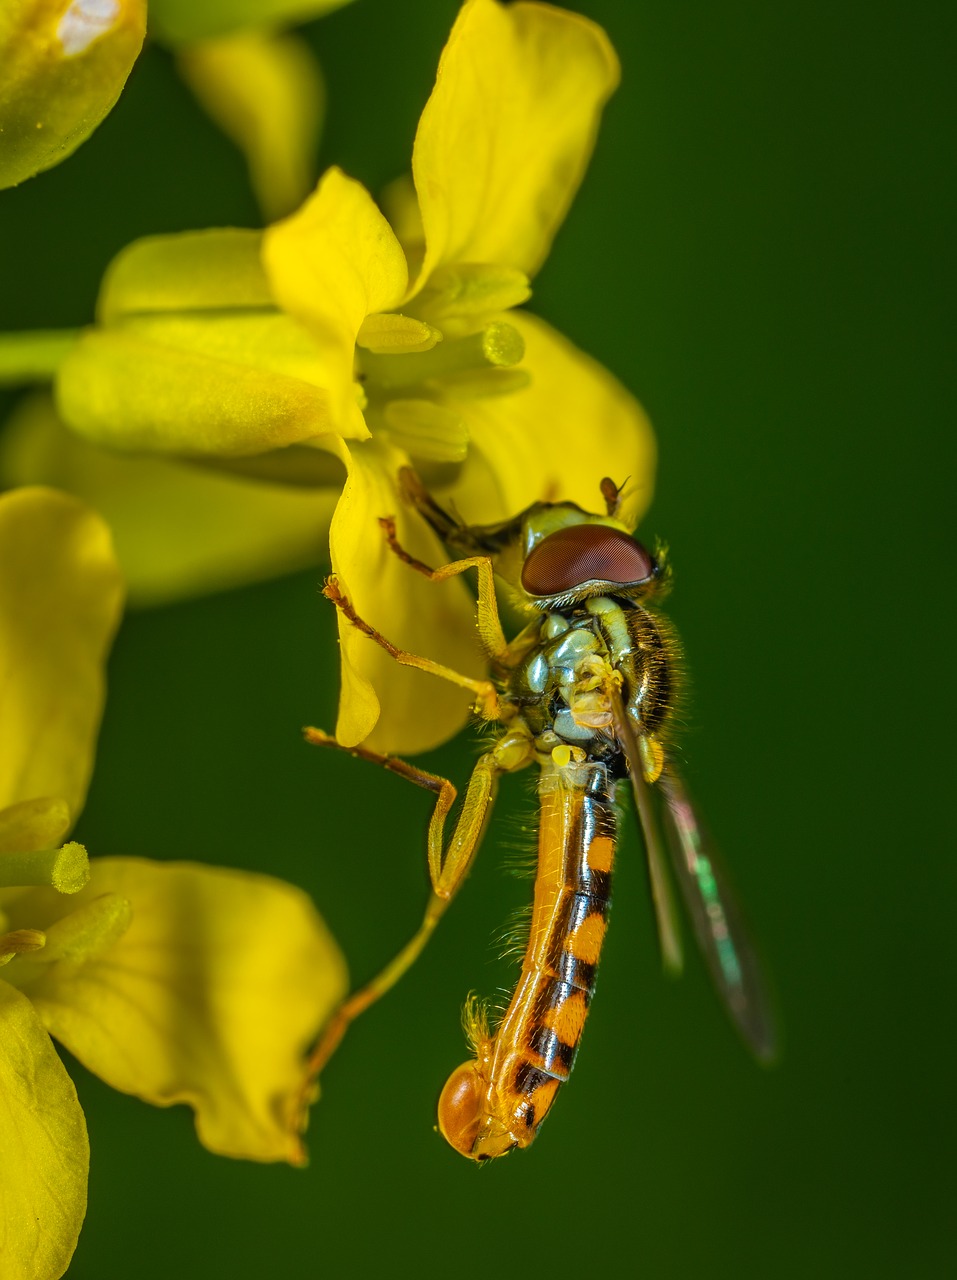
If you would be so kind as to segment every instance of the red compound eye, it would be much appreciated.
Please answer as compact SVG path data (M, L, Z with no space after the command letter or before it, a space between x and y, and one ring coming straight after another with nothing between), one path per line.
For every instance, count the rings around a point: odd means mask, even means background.
M523 588L533 596L549 596L571 591L590 581L605 581L618 584L637 584L650 578L654 572L654 561L647 551L634 539L625 533L607 526L582 524L559 530L547 536L531 551L524 564L521 577Z

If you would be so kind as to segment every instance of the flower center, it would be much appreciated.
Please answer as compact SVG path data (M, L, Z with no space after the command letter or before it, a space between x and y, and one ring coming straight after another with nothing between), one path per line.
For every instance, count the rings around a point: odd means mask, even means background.
M360 331L356 360L356 377L363 393L366 420L373 432L386 432L395 444L407 450L411 456L437 462L459 462L465 458L469 437L457 404L464 399L505 394L528 385L528 373L515 367L524 356L524 342L517 328L503 321L491 321L478 331L459 338L445 339L439 331L429 326L434 339L428 348L411 349L394 344L387 354L380 344L377 349L363 348L364 334ZM420 330L427 326L411 321ZM411 339L417 330L407 330Z
M19 988L27 987L42 976L46 966L59 961L84 962L110 947L128 928L131 918L130 902L116 894L105 894L60 915L60 900L49 891L68 896L81 891L90 880L89 860L85 848L77 842L69 842L58 848L24 852L4 850L0 853L0 959L4 980ZM37 920L43 923L43 928L32 927Z

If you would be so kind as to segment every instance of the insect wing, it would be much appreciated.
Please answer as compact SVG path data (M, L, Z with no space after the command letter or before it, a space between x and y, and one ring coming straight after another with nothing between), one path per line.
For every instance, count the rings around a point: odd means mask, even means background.
M680 975L683 968L683 954L679 920L667 867L668 860L656 815L656 808L650 787L644 777L638 744L619 692L613 689L610 694L615 733L626 761L643 836L648 874L663 966L666 972L674 976Z
M669 769L657 785L664 799L663 812L673 867L701 949L719 994L743 1037L760 1062L769 1062L775 1057L776 1039L771 1011L759 965L721 863L699 821L683 780Z

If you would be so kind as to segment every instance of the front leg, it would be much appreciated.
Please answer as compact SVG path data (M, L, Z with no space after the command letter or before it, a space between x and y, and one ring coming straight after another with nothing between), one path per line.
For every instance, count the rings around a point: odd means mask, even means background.
M490 557L484 554L462 559L434 569L414 557L398 542L394 517L383 517L379 521L391 550L405 563L434 582L441 582L475 567L478 575L477 626L482 645L489 657L496 662L509 666L509 646L502 627L494 586L494 574Z
M342 590L336 575L331 575L326 581L322 589L324 594L355 627L385 650L398 664L418 669L470 690L474 694L476 712L485 720L503 720L503 712L497 690L491 681L474 679L432 660L400 649L357 613L352 603Z

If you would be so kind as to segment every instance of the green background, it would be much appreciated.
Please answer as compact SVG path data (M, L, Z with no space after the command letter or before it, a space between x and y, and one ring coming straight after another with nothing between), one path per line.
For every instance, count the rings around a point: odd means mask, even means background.
M199 1148L187 1110L154 1111L74 1068L93 1143L90 1210L71 1278L401 1274L599 1272L626 1267L647 1277L943 1277L953 1265L954 907L952 724L949 702L954 553L944 537L954 481L953 372L945 365L953 132L947 133L953 5L579 2L607 27L625 66L585 185L537 283L532 306L611 368L643 399L660 434L660 492L642 531L669 539L678 576L672 611L685 639L696 694L686 752L692 783L723 846L772 972L786 1029L785 1057L771 1072L754 1067L726 1026L697 959L679 985L659 977L636 833L624 837L613 920L597 996L574 1077L533 1149L480 1172L451 1154L432 1129L437 1089L464 1054L457 1014L465 993L509 982L489 940L530 887L502 873L505 849L531 843L532 796L521 780L507 780L484 855L427 954L399 989L354 1029L328 1070L310 1133L309 1170L230 1163ZM366 765L302 746L299 725L335 723L335 623L312 574L126 619L116 645L96 779L78 835L94 852L189 858L272 871L310 889L344 948L356 980L369 975L414 926L424 895L425 796ZM0 198L0 327L70 326L89 320L101 269L124 242L146 233L258 221L239 157L196 108L161 50L144 53L115 112L72 160ZM329 79L330 109L321 154L376 189L402 170L456 4L451 0L360 0L309 29ZM467 734L423 763L463 781L474 751Z

